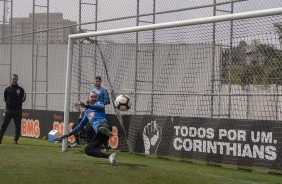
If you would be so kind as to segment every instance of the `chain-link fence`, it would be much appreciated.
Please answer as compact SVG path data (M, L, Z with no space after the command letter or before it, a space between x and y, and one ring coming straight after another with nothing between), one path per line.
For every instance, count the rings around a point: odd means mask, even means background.
M62 110L62 102L53 103L53 99L59 98L61 99L64 87L64 75L57 75L65 73L65 66L67 38L69 34L133 26L145 25L164 22L198 18L258 10L281 7L281 2L277 0L266 1L238 0L226 1L228 0L190 1L181 0L175 1L165 1L151 0L149 1L139 0L127 2L118 0L109 2L105 1L75 0L71 1L65 0L61 1L43 0L26 1L16 0L2 0L0 3L0 16L2 19L0 24L1 50L1 86L1 93L9 82L11 73L19 73L21 85L25 87L28 95L24 108L31 109ZM236 32L230 22L223 28L214 27L214 36L219 37L223 34L231 39L226 44L226 47L235 47L232 43L232 39L236 39ZM200 42L201 36L196 39L190 40L192 42ZM3 100L0 104L4 108ZM154 39L151 33L150 38Z

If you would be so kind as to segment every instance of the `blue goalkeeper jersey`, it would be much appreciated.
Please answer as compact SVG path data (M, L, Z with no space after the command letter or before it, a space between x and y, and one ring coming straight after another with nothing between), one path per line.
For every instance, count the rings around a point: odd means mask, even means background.
M104 105L106 105L110 104L110 98L108 92L105 88L101 87L96 87L92 89L91 92L95 92L98 96L99 100L100 101L104 103Z
M88 108L78 126L77 126L69 133L69 137L70 136L75 134L85 127L88 122L92 127L97 134L100 123L108 123L108 122L105 116L105 106L103 102L99 101L95 103L88 106L86 107Z

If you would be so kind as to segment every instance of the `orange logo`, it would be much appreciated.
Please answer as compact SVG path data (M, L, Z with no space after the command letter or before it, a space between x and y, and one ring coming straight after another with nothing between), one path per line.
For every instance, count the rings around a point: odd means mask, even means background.
M94 115L94 112L91 112L88 117L89 122L90 122Z
M60 134L63 135L64 125L64 123L62 122L60 123L56 121L54 121L53 124L53 130L55 130L59 131ZM68 140L71 144L72 143L75 141L75 137L73 135L69 137L68 136ZM72 129L73 123L69 123L68 127L68 131L69 133Z
M26 112L22 112L22 117L28 117L29 115L30 114Z
M118 128L116 126L112 126L112 130L113 136L108 140L108 144L111 148L116 149L118 146L119 139L118 136Z
M26 137L30 137L39 138L40 134L40 124L38 120L35 120L22 118L21 123L21 135Z

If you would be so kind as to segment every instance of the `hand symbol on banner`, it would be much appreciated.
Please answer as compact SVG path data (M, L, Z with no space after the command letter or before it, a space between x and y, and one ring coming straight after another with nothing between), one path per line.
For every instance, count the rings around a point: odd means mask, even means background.
M158 126L156 122L157 121L151 121L151 123L148 123L147 126L144 127L143 134L143 138L145 150L145 154L156 154L158 147L160 143L162 134L161 127Z

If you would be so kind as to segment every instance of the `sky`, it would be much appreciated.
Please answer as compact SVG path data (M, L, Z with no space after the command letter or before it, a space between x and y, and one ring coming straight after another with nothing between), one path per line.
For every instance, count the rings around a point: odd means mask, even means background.
M98 1L98 20L103 20L136 15L137 11L137 0L81 0L82 3L92 3ZM232 0L159 0L155 0L156 12L167 11L184 8L193 7L198 7L214 3L215 2L219 3L224 2L229 2ZM49 0L49 5L50 13L63 13L63 18L78 22L79 20L79 0ZM204 8L186 11L156 15L156 23L168 22L172 21L192 19L213 16L213 10L211 6L207 8ZM282 0L242 0L242 2L234 3L234 13L282 7ZM33 0L13 0L13 17L28 17L29 13L32 13L33 9ZM98 30L102 30L136 26L136 18L100 23L98 26ZM82 23L95 21L95 5L87 5L83 4L81 10ZM153 4L154 0L139 0L139 14L153 13ZM47 8L35 6L35 13L43 13L47 12ZM35 5L47 6L47 0L35 0ZM153 16L140 17L141 21L153 22ZM223 10L230 10L231 8L230 4L218 6L217 8ZM3 0L0 3L0 20L3 20ZM94 29L94 25L86 25L81 27L90 30ZM220 15L227 14L217 10L216 15ZM140 22L140 25L145 25L149 23Z
M136 15L137 4L137 0L81 0L84 3L91 3L98 1L98 19L101 20L119 17ZM65 19L70 19L78 22L79 12L79 0L49 0L49 6L50 12L59 12L63 13ZM200 6L214 3L214 0L155 0L156 4L156 10L157 12L190 7ZM264 9L282 7L282 0L249 0L247 1L234 4L234 12L240 12ZM200 9L196 11L192 11L184 13L167 14L167 16L157 16L160 17L165 17L163 18L158 18L159 22L188 19L208 16L212 16L211 8L206 9ZM32 13L33 7L33 0L13 0L13 17L28 17L28 13ZM95 14L95 5L87 5L83 4L82 7L82 22L86 22L93 21ZM151 13L153 12L153 0L140 0L140 14ZM47 6L47 0L35 0L36 5L40 5ZM3 5L4 1L2 0L0 3L0 16L3 21ZM35 7L35 12L47 12L46 8L40 7ZM230 8L230 5L218 7L226 10ZM217 3L229 1L231 0L216 0Z

